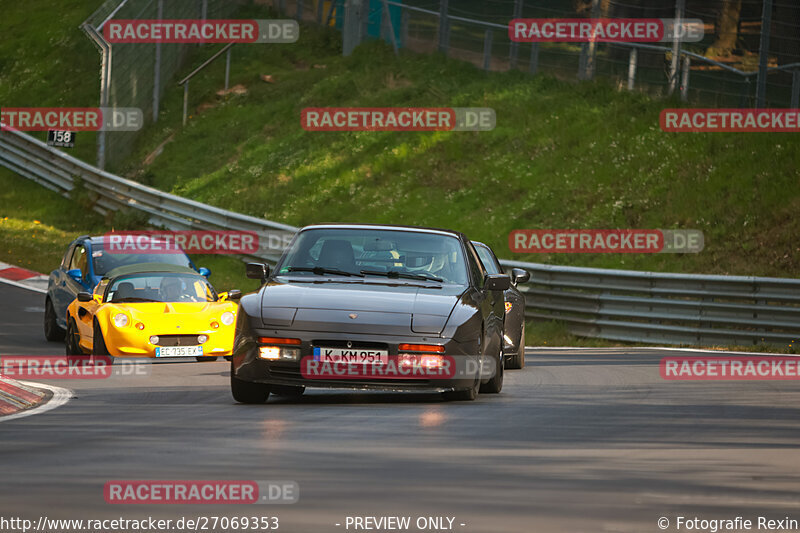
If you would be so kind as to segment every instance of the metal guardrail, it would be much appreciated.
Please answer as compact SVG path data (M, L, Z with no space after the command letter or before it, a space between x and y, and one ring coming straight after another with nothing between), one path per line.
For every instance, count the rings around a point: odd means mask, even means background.
M97 195L94 209L103 214L124 209L133 209L146 213L152 225L174 230L203 229L223 229L255 232L259 235L260 249L257 256L270 262L276 261L291 236L296 232L297 228L225 210L157 190L101 170L49 146L34 138L18 131L3 131L0 135L0 164L17 173L67 197L75 185L74 177L80 177L87 189Z
M648 343L719 345L769 344L787 346L800 339L800 279L661 273L560 266L502 260L504 268L521 267L531 272L531 282L520 288L527 296L526 316L531 319L564 321L572 333L582 336ZM89 189L97 195L95 209L102 213L124 209L134 209L147 213L152 224L170 229L221 229L255 231L263 244L257 256L269 262L276 261L288 239L298 228L224 210L160 191L108 173L76 159L21 132L8 131L0 133L0 164L15 172L65 196L74 188L74 177L80 177Z

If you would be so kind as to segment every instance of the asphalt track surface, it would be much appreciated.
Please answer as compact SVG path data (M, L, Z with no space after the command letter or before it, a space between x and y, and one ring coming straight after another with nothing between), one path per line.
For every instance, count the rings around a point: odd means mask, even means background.
M310 391L299 400L272 399L264 406L235 405L229 393L227 362L153 364L150 376L45 382L71 389L75 397L65 405L40 415L0 423L0 517L94 519L199 516L278 516L281 531L318 533L343 531L346 516L455 516L455 531L497 533L506 532L659 531L658 518L667 517L673 532L676 516L707 518L800 518L798 487L800 476L800 385L796 382L668 382L659 378L659 358L676 352L637 350L534 350L528 352L526 369L507 373L501 395L482 395L473 403L446 403L436 394L410 394ZM233 479L297 481L301 499L294 505L108 505L103 499L105 482L128 479L173 480ZM43 295L0 283L0 354L62 354L61 344L46 343L41 332Z

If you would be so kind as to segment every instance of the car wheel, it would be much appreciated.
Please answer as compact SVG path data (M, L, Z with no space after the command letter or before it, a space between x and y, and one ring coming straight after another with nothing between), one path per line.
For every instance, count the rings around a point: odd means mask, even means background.
M82 350L79 345L79 335L74 321L72 318L68 318L67 330L65 336L66 356L75 356L84 355Z
M506 360L506 369L523 369L525 365L525 326L523 322L521 339L518 348L518 353L512 357Z
M494 394L499 393L502 389L504 378L504 359L501 350L496 361L496 370L494 376L486 383L480 386L480 392Z
M99 355L106 356L110 355L103 337L102 331L99 325L95 322L94 326L93 335L93 342L92 355Z
M233 398L237 402L247 404L261 404L266 402L270 393L270 386L265 384L248 382L239 379L234 376L233 369L231 369L231 390Z
M476 380L475 384L471 388L464 390L450 391L443 393L445 399L451 401L473 401L477 398L479 386L479 380Z
M216 356L198 356L194 358L199 362L205 362L216 361L218 357Z
M224 359L228 361L232 361L232 356L224 356Z
M57 323L56 315L51 301L48 297L46 301L44 317L44 333L47 340L53 342L61 341L65 340L66 332Z
M271 385L270 390L271 394L288 397L298 397L304 394L305 388L304 386Z

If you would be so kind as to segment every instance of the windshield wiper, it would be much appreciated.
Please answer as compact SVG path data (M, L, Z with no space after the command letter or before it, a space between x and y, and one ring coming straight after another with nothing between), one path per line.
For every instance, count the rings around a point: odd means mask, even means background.
M363 277L363 274L354 273L333 268L322 267L316 266L318 267L288 267L288 272L311 272L317 275L333 274L337 275Z
M402 272L394 270L386 271L360 270L361 274L385 276L389 278L400 278L420 280L425 280L439 282L443 282L444 279L429 274L419 273L412 273Z

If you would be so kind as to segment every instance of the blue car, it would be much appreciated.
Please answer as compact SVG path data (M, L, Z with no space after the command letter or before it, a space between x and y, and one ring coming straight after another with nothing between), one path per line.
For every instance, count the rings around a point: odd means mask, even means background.
M45 304L44 333L48 341L64 341L66 327L66 309L79 292L91 292L106 273L117 267L142 263L164 263L189 267L207 277L211 274L207 268L196 268L188 256L182 251L171 253L143 253L137 254L109 253L103 248L104 236L92 237L85 235L74 240L69 246L59 267L50 273Z

